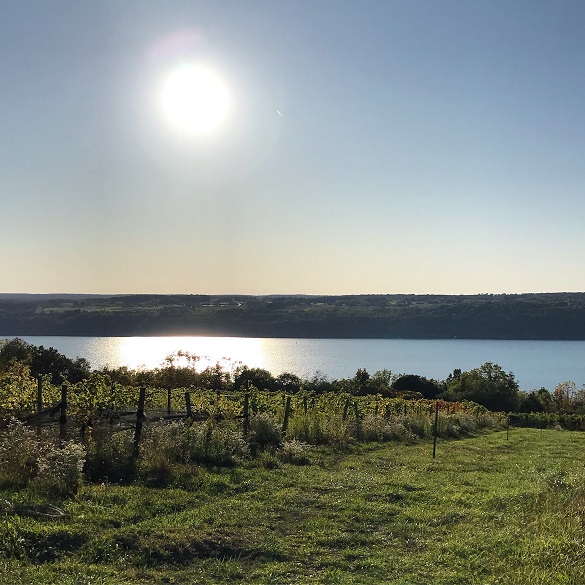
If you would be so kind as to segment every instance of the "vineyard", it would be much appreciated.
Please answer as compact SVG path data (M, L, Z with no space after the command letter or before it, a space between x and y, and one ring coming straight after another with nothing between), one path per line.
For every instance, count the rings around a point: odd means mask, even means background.
M0 380L0 411L4 430L0 439L4 446L4 483L27 484L34 479L39 467L38 455L47 443L65 448L74 444L82 455L85 478L91 481L131 481L141 478L156 484L167 484L188 465L232 466L252 458L306 462L308 446L330 445L340 448L362 442L400 441L410 443L435 436L455 438L471 434L482 428L502 428L507 418L476 404L384 397L380 395L355 396L348 393L280 392L261 390L251 385L237 392L231 392L198 388L167 388L127 386L114 382L104 373L96 372L74 384L54 385L49 375L33 379L25 366L16 364ZM30 457L19 464L7 460L20 458L7 444L29 443ZM75 491L70 485L50 488L63 493Z

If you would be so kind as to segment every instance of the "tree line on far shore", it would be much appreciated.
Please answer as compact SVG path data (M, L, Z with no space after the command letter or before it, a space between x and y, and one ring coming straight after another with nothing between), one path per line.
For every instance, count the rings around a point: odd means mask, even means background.
M318 393L329 392L346 392L356 395L379 395L391 397L439 399L447 401L473 401L493 411L585 414L585 388L578 389L574 383L569 381L562 382L551 392L544 387L527 393L520 390L513 373L504 371L499 365L488 362L470 371L455 370L444 380L434 380L415 374L396 374L387 369L380 370L372 374L361 368L350 378L332 380L320 372L308 378L302 378L293 373L286 372L276 376L263 368L251 368L245 365L216 364L202 369L198 368L199 357L180 351L167 357L159 368L148 370L132 370L125 367L99 369L100 373L107 376L112 382L129 386L144 386L174 388L189 387L210 389L218 392L241 391L253 386L261 390L282 391L292 394L302 391ZM70 359L51 347L36 346L17 338L0 342L0 381L16 367L27 367L32 377L50 376L52 384L75 383L90 377L93 371L85 358Z
M204 335L256 337L428 339L550 339L585 340L585 293L533 293L512 295L396 295L346 295L338 296L278 295L257 296L247 295L25 295L0 294L0 330L7 336L54 335L95 336Z

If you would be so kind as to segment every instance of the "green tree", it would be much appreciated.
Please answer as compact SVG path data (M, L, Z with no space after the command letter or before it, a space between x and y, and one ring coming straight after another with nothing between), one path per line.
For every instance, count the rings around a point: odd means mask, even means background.
M14 338L0 343L0 371L6 371L12 363L17 362L29 366L31 375L35 378L45 375L50 375L53 384L59 384L65 381L76 383L90 375L90 364L85 358L78 358L73 360L60 353L53 347L36 346L28 343L19 338Z
M369 393L371 389L370 380L370 375L365 368L361 368L357 370L357 371L352 380L352 392L357 395L365 395Z
M536 396L538 400L542 406L544 412L554 412L554 404L552 396L550 392L546 388L542 387L536 391Z
M519 395L519 401L518 412L555 412L555 407L550 393L546 388L541 388L538 390L534 390L528 393L520 392Z
M558 385L553 392L552 396L557 412L564 413L570 413L573 409L573 400L576 393L576 383L569 381L565 381Z
M413 392L420 393L424 398L431 399L435 399L440 393L442 389L438 383L425 377L411 374L398 377L393 384L394 390L398 392Z
M575 392L573 396L573 412L580 414L585 414L585 386Z
M308 379L304 380L304 385L305 389L312 391L318 394L338 390L340 386L338 382L329 380L326 374L318 370Z
M236 390L245 389L252 385L261 390L272 390L276 389L276 382L270 371L260 368L250 368L246 366L242 366L235 371L234 388Z
M295 393L299 391L302 385L302 380L296 375L289 372L285 372L277 376L275 383L276 388L283 391L287 393Z
M506 373L499 365L487 362L481 366L468 372L463 372L460 377L452 382L445 394L446 399L469 400L478 403L493 411L516 411L520 403L519 387L512 372Z
M375 372L370 379L370 385L375 392L383 395L384 396L394 396L395 393L393 389L393 385L398 376L387 369L383 369Z
M218 392L225 392L231 388L233 384L231 373L228 370L224 369L220 363L216 363L215 365L206 367L200 374L200 383L203 387L214 390Z
M31 374L35 377L42 375L51 375L52 383L59 384L65 381L72 383L76 383L87 378L90 374L90 363L84 358L79 358L72 360L60 353L54 348L46 348L42 346L37 347L33 346L31 360L30 359Z
M14 338L0 341L0 371L7 371L12 362L19 362L30 366L31 359L34 346L19 338Z

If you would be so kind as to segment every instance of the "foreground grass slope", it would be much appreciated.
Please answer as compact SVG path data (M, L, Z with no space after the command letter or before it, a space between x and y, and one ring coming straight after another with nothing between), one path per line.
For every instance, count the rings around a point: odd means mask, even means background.
M312 452L310 466L282 465L268 455L246 466L218 471L200 469L184 478L180 487L160 489L139 486L87 485L74 499L60 504L68 515L61 519L44 519L9 513L0 515L0 583L120 584L157 583L211 584L244 583L261 584L343 583L412 585L495 584L585 584L585 434L527 429L512 431L507 442L505 431L440 444L436 461L431 458L431 444L361 446L343 454L323 447ZM32 495L22 492L0 494L0 498L32 508Z

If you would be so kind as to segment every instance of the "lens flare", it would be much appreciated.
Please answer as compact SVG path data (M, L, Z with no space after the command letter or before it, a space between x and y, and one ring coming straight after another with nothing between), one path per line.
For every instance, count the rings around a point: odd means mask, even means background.
M184 64L173 70L164 82L161 94L161 103L163 111L167 119L174 128L180 132L189 135L206 135L211 134L219 130L227 120L230 110L231 103L229 91L221 76L210 67L199 64Z

